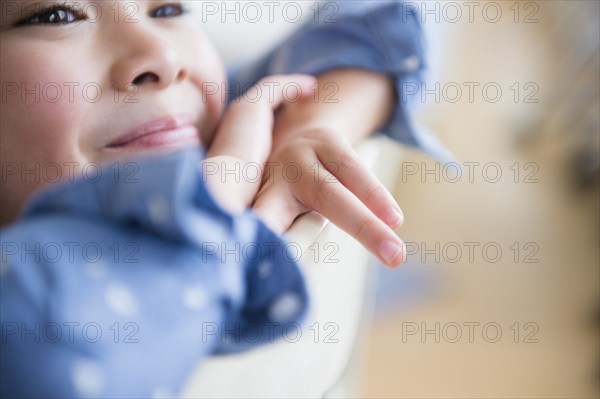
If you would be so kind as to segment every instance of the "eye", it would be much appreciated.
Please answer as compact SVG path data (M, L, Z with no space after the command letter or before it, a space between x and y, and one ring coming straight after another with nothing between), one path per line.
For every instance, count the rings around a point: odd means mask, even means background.
M179 3L169 3L162 6L158 8L151 12L150 16L154 18L164 18L175 17L180 16L187 13L187 9L183 7L183 4Z
M50 25L59 25L72 23L86 18L81 12L66 4L58 4L56 5L52 5L30 16L24 18L15 24L18 26L43 24Z

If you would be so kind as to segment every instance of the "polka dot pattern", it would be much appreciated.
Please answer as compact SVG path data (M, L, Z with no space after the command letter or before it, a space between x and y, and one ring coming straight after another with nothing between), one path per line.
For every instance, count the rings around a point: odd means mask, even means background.
M271 273L273 266L272 262L271 262L267 260L262 260L257 267L258 274L260 278L267 278Z
M298 295L292 292L287 292L278 297L271 305L268 312L268 316L271 321L281 323L287 322L294 318L302 308L302 303Z
M138 312L137 300L131 290L121 283L112 282L107 286L105 294L105 299L109 308L117 314L124 317L135 316Z
M159 226L163 226L168 224L170 219L170 203L168 199L164 196L159 194L155 194L149 198L147 204L147 209L150 219L154 224Z
M206 308L209 304L209 299L207 295L205 287L199 285L185 288L182 293L182 301L185 307L193 311L200 311Z
M45 240L80 243L73 252L50 264L44 256L28 255L25 261L8 257L8 262L0 263L0 273L9 277L1 279L4 290L0 290L0 316L16 323L30 320L55 323L62 331L61 344L42 342L34 348L23 345L11 345L7 357L14 367L9 374L20 377L7 381L10 392L34 392L36 397L66 397L97 398L112 397L175 398L192 364L197 364L211 354L242 351L281 338L284 323L296 322L307 304L304 280L296 262L282 251L286 240L265 227L251 212L233 216L220 211L206 194L198 178L183 178L197 169L199 157L187 158L191 165L183 165L175 155L170 163L155 165L148 176L141 160L135 177L141 184L115 184L114 175L106 174L99 186L83 185L83 193L75 186L63 191L57 200L71 199L69 204L49 201L47 207L56 218L32 218L21 232L11 228L5 239L28 248L44 248ZM127 263L124 257L131 254L130 242L135 244L135 264ZM203 244L213 242L219 248L210 255ZM98 250L80 251L84 243L94 243ZM55 337L54 330L41 328L42 337ZM53 376L48 384L31 384L48 377ZM47 297L49 302L37 307L40 296ZM22 339L18 332L12 336L16 342ZM95 205L97 214L89 215ZM28 324L28 332L36 328Z
M420 66L420 62L419 58L415 55L413 55L405 58L403 62L403 67L405 71L409 72L413 72L417 70Z
M76 391L80 396L88 398L97 397L102 393L105 385L105 378L100 366L96 363L91 361L79 360L72 365L71 372L71 377L73 385Z

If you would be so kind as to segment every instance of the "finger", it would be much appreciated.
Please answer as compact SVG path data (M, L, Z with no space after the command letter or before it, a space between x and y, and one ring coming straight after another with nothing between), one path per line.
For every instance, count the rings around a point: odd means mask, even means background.
M264 78L233 102L225 114L207 156L228 155L236 157L252 162L263 163L270 152L271 147L274 112L282 103L296 101L312 92L311 88L316 81L314 77L307 75L275 75Z
M201 161L200 166L203 180L212 195L223 209L233 213L241 213L251 204L255 194L258 189L258 179L254 185L251 181L249 184L240 184L239 176L235 173L233 174L225 172L218 173L218 171L229 171L240 170L240 161L236 158L234 158L224 155L214 157L205 159Z
M323 179L313 182L312 187L300 193L302 202L307 202L308 208L313 208L356 239L385 264L389 266L397 266L405 260L405 247L403 242L390 228L377 217L356 197L331 174L325 168L321 169ZM302 186L309 187L309 185Z
M289 191L282 188L278 189L279 186L272 185L262 190L258 194L252 209L263 222L275 232L282 233L289 229L296 217L308 210L301 207L293 196Z
M369 209L380 219L393 228L400 226L404 220L404 216L402 211L391 194L373 173L367 168L363 164L356 153L349 144L345 143L335 146L325 146L317 151L317 156L321 159L330 161L323 163L327 170L331 173Z

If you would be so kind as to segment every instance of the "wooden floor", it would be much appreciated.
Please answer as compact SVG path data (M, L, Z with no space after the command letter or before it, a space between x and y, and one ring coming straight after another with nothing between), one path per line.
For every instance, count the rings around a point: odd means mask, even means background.
M434 397L470 398L497 397L542 398L599 398L600 356L599 337L600 281L598 190L581 193L573 190L573 177L569 174L567 150L573 138L543 134L526 142L517 138L532 130L539 115L546 118L555 77L549 65L559 56L550 52L541 7L538 24L516 24L508 17L494 25L479 18L475 23L447 24L444 36L445 63L438 79L442 86L449 82L497 83L504 90L501 100L495 103L487 102L479 89L470 103L465 87L462 99L454 104L443 99L437 104L429 100L418 118L437 133L463 164L473 162L474 173L453 181L452 169L440 170L438 183L434 172L423 176L413 170L434 169L435 163L417 152L409 152L396 194L406 216L405 226L398 232L405 241L416 244L406 266L392 275L386 271L374 324L367 343L366 379L363 395L369 397L429 398ZM525 94L532 93L536 86L538 103L525 103ZM514 102L514 82L520 86L519 101ZM503 2L505 14L512 3ZM503 176L495 183L498 169Z

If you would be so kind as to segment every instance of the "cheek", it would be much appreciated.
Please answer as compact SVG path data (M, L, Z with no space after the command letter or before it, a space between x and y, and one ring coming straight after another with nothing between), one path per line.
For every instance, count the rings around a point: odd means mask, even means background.
M223 113L226 101L226 85L227 79L226 70L222 60L213 45L203 33L198 30L186 34L186 47L190 50L186 53L189 54L188 63L190 70L192 83L201 94L202 104L205 110L204 115L200 128L202 141L205 145L211 142L212 138L216 132L217 127Z
M216 94L212 95L203 95L203 100L207 115L201 127L201 141L206 146L210 145L217 131L218 125L223 114L225 103L221 98L221 94Z
M40 60L39 53L34 57L17 49L2 45L1 51L12 56L3 58L0 62L0 70L2 93L0 112L0 157L3 166L2 191L10 193L9 198L3 198L1 202L14 213L35 190L54 181L57 175L55 165L62 169L66 162L76 162L83 165L86 161L78 149L77 140L81 115L86 106L84 101L75 97L69 99L68 86L64 86L66 76L75 81L68 73L69 65L56 65L56 61L66 58L54 55L51 60ZM68 176L68 170L64 170L59 176ZM3 173L10 169L14 174Z
M67 58L54 55L48 60L36 56L35 62L26 62L27 54L20 54L18 49L3 49L11 55L11 60L2 60L2 109L0 110L1 132L3 144L8 144L8 151L2 145L2 156L19 160L36 160L42 162L54 162L71 160L78 155L77 141L80 123L87 103L82 96L80 80L76 69L72 65L64 65L56 62ZM93 95L93 89L89 93Z

